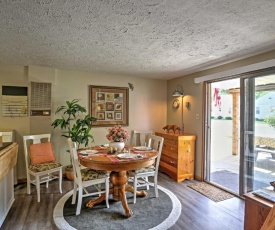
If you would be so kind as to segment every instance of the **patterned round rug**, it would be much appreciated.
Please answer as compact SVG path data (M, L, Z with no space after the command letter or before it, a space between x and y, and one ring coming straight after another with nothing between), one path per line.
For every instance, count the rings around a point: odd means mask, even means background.
M129 218L123 217L124 211L121 202L117 202L111 199L109 200L110 208L106 207L105 201L91 208L86 208L85 205L90 198L89 197L83 198L81 213L77 216L75 215L76 205L72 205L71 202L73 191L71 191L64 195L58 202L54 210L53 217L55 223L58 229L65 230L71 230L76 229L83 230L87 229L102 230L121 229L141 230L139 229L147 230L145 229L163 230L167 229L174 225L181 213L181 203L171 191L160 186L158 186L159 190L159 197L155 199L154 188L150 186L147 197L137 197L136 204L133 204L133 194L127 191L127 201L129 206L133 212L133 216Z

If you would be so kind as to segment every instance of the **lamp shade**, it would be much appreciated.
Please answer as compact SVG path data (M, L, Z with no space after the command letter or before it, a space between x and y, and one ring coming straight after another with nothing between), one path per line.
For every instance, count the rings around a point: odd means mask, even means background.
M177 90L174 91L172 96L176 97L185 95L182 93L184 92L181 92Z
M178 85L176 89L173 93L172 96L176 97L180 96L184 96L184 93L181 85ZM181 90L179 89L177 88L181 88Z

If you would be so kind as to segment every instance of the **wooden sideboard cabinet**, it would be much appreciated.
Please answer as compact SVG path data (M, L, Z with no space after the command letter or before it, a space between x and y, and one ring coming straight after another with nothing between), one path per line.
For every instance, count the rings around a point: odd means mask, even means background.
M273 202L267 200L255 195L250 192L251 193L244 194L245 200L245 211L244 226L244 230L260 230L270 211L274 204Z
M184 134L164 133L156 132L155 135L163 137L164 141L161 158L159 167L159 171L167 174L173 179L178 182L188 179L193 180L194 178L194 172L195 150L195 145L196 135Z

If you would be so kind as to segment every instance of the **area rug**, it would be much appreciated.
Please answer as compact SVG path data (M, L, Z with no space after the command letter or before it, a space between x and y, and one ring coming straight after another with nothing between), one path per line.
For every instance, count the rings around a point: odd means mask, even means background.
M229 199L234 197L235 196L223 190L209 184L204 182L194 184L190 185L187 186L202 194L203 195L216 202L219 202L224 200Z
M155 199L154 190L151 186L147 197L137 197L136 204L133 204L133 194L127 191L127 201L129 206L133 212L133 216L129 218L123 217L124 211L121 202L116 202L111 199L109 200L110 208L106 208L105 201L91 208L86 208L85 205L90 198L89 197L83 198L81 213L77 216L75 215L76 205L71 205L71 201L73 190L64 195L58 202L54 210L53 217L55 223L58 229L65 230L70 230L77 229L81 230L92 229L97 230L118 229L122 230L125 229L138 230L142 229L163 230L168 229L175 224L181 213L181 204L177 197L170 191L158 185L159 193L159 197Z

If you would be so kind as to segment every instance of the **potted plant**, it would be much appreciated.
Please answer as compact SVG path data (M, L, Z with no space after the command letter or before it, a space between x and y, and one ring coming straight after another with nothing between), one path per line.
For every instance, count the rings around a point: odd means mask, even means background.
M94 138L90 133L92 126L92 122L95 122L97 119L93 117L88 114L84 115L87 111L85 107L81 106L78 102L81 101L78 99L74 99L71 101L66 101L66 105L61 106L56 109L55 114L61 114L61 118L55 119L51 125L55 128L60 127L62 131L61 136L72 139L72 141L76 142L79 149L81 143L88 147L89 141L94 142ZM73 179L72 167L72 163L71 165L65 167L67 179Z

